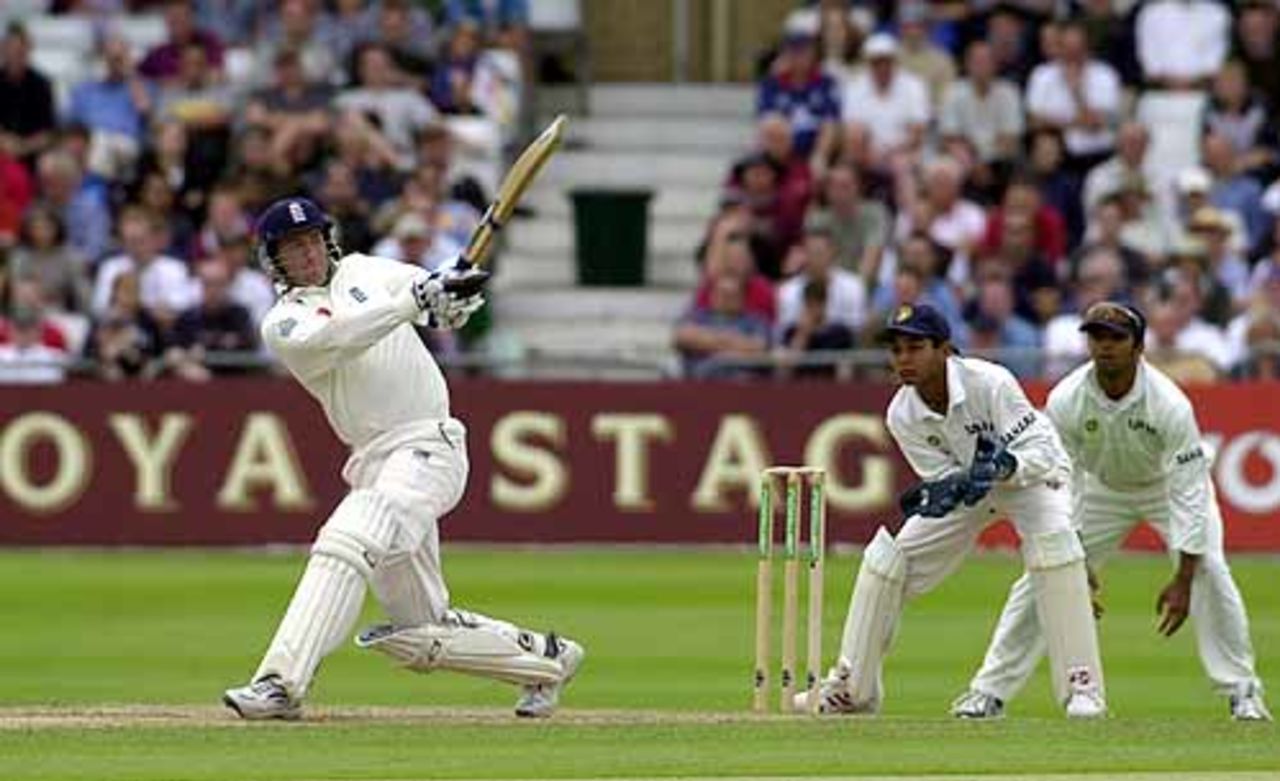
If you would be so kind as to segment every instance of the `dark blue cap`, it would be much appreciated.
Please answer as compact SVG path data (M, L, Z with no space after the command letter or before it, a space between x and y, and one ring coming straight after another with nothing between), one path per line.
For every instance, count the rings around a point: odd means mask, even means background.
M946 318L933 307L923 304L904 304L896 308L890 317L883 334L885 340L901 335L949 341L951 337L951 330Z

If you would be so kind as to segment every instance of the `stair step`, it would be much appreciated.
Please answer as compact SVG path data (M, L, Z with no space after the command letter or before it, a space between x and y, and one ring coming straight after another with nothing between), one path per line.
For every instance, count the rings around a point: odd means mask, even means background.
M664 186L657 190L649 205L651 220L675 220L699 222L704 226L716 212L719 190L718 181L697 186ZM568 218L572 216L572 200L568 189L559 184L549 185L535 184L524 196L523 202L536 210L538 220L555 217Z
M687 291L646 288L572 288L509 293L494 300L496 312L506 323L540 321L564 323L566 327L577 330L588 342L593 339L595 326L607 323L629 323L647 321L674 323L686 306L690 295ZM592 321L592 329L583 329L584 321Z
M576 284L576 262L570 253L541 255L517 254L509 251L502 256L491 285L497 291L519 291L540 289L573 288ZM692 290L698 281L698 269L688 254L651 254L646 263L646 288L662 288L686 291Z
M729 119L673 116L660 118L648 117L585 117L572 119L568 125L567 147L589 150L635 150L671 152L701 152L728 160L732 154L751 148L754 134L752 124L735 117Z
M620 116L671 116L738 117L749 123L754 114L756 91L755 85L682 85L639 83L594 85L589 91L591 116L611 117Z
M655 189L675 184L713 188L722 180L728 167L727 160L696 153L667 153L578 151L566 150L559 153L539 176L538 185L558 185L564 187L600 186L634 189Z

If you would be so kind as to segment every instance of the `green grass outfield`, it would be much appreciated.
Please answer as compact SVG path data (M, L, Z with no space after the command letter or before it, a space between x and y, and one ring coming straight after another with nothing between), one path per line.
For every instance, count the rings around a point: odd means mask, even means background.
M510 716L513 689L445 673L423 676L394 669L382 657L345 646L325 663L311 700L310 719L298 724L243 724L216 706L222 689L250 675L300 572L302 556L172 551L118 553L26 551L0 553L0 779L74 779L115 780L549 778L967 776L997 774L1042 779L1085 773L1130 780L1280 778L1280 732L1275 725L1234 724L1201 673L1189 627L1169 641L1154 633L1153 601L1169 570L1164 557L1138 556L1117 560L1103 573L1108 612L1101 625L1112 717L1100 723L1068 723L1052 707L1044 669L999 723L959 723L945 713L978 661L1007 586L1018 572L1016 559L996 554L975 558L937 591L909 605L887 672L887 704L877 719L748 716L754 560L745 550L447 548L446 571L459 605L566 633L586 643L590 656L556 720L528 724ZM1237 556L1233 568L1251 610L1253 636L1264 678L1280 682L1280 559ZM829 660L843 617L857 557L829 558L825 627Z

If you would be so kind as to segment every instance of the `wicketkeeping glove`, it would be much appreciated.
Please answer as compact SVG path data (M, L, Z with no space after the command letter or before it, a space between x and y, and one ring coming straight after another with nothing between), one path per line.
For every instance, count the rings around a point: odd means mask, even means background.
M1016 471L1017 459L987 434L979 434L976 439L974 458L969 471L969 489L964 498L965 506L973 506L983 499L990 491L996 482L1007 479Z
M899 498L900 509L906 517L917 515L930 518L943 517L957 508L971 490L969 478L965 472L958 472L936 481L920 483L907 491Z

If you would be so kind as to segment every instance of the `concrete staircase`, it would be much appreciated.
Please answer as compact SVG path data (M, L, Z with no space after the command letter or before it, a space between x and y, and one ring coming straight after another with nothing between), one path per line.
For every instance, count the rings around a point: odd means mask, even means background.
M687 304L697 276L693 256L716 204L720 183L732 160L751 144L754 91L750 86L637 85L596 86L591 89L591 117L570 117L568 140L524 199L537 216L511 222L493 285L496 320L495 340L500 352L538 356L575 354L611 358L670 370L675 361L669 347L672 325ZM645 288L589 288L576 286L571 190L589 186L649 188L655 193L650 205L649 248ZM556 361L558 375L566 374L565 361ZM618 366L605 373L617 375Z

